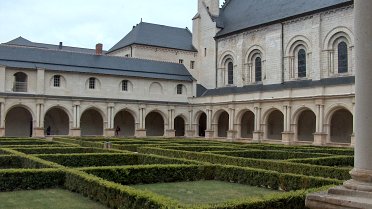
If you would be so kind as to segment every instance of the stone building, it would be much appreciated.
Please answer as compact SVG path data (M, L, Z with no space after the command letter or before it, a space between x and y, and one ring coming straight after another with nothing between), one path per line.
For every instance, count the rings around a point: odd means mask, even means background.
M174 136L224 138L229 140L262 141L291 144L340 145L352 145L354 141L354 124L355 76L353 20L354 3L350 0L228 0L220 8L219 0L198 0L198 11L194 17L192 30L141 22L121 40L106 53L99 43L94 50L56 45L34 43L21 37L0 45L0 136L33 136L58 135L83 136L95 135L114 136L116 127L120 128L119 136Z

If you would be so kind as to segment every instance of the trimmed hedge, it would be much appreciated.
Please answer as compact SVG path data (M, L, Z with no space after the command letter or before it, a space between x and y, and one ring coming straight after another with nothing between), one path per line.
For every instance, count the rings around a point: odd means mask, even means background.
M88 147L99 148L103 148L103 143L93 142L78 140L67 138L54 138L53 141L57 142L61 142L63 143L79 145L83 147Z
M39 189L52 188L62 186L64 182L65 174L61 170L55 169L15 169L11 170L0 170L0 191L28 190L35 189Z
M15 148L14 150L25 153L26 154L62 154L81 153L121 153L121 151L111 150L95 148L89 148L91 147L86 148L82 147L65 147L61 148L57 147L49 147L45 148Z
M291 159L287 161L291 162L300 163L316 165L327 166L334 166L338 167L343 166L348 166L353 167L354 165L354 157L352 156L332 156L330 157L313 158L303 159Z
M284 160L296 158L307 158L322 157L329 156L328 154L308 153L301 152L285 151L262 150L261 150L246 150L242 151L234 151L228 152L230 151L216 152L212 152L210 153L216 154L229 156L247 158L267 159L280 160Z
M323 166L319 166L304 164L288 162L270 160L266 160L250 158L244 158L227 156L214 154L204 153L198 153L185 151L175 150L168 150L159 148L141 147L138 151L145 154L152 154L178 158L182 158L217 164L230 165L234 165L238 166L260 168L260 169L271 170L286 173L290 173L324 177L329 178L333 178L341 180L346 180L351 178L349 173L349 169L342 168L338 168Z
M11 140L7 141L0 141L0 146L4 146L21 145L52 145L50 144L54 145L57 143L53 142L37 140Z
M199 152L216 151L230 151L243 150L243 149L235 147L227 146L214 146L216 145L208 146L199 146L201 145L194 146L190 145L192 146L161 146L161 148L168 149L179 150L186 151ZM146 147L148 147L147 145Z

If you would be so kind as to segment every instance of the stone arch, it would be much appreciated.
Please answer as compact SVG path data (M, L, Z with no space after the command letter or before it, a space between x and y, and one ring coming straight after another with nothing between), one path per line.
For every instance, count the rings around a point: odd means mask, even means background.
M218 111L217 111L214 116L213 122L216 126L216 130L215 130L218 137L227 137L227 133L229 129L229 115L227 111L223 109Z
M120 81L119 86L119 91L122 92L133 92L133 84L130 80L126 79L124 79ZM123 85L123 84L126 83L126 88L128 89L124 90Z
M241 111L240 111L238 115L237 116L237 124L241 125L240 126L240 137L243 138L253 138L253 134L255 125L255 115L252 110L246 109Z
M205 137L205 132L207 128L207 116L205 112L203 111L198 111L195 115L195 122L193 123L197 124L197 126L196 131L197 131L196 135L200 137Z
M185 136L186 125L186 121L187 121L185 116L181 114L174 118L174 123L175 135L176 137L180 137Z
M298 141L308 141L313 142L314 140L314 135L313 135L316 131L316 115L311 109L307 108L301 108L296 114L296 133L296 137Z
M59 76L60 80L60 86L58 87L63 88L65 88L67 85L67 81L65 77L63 75L59 74L54 74L50 77L50 81L49 84L52 88L55 87L54 84L54 80L55 76Z
M265 61L266 59L265 51L264 50L261 46L257 45L254 45L250 47L247 51L245 57L245 61L246 63L250 63L253 59L255 54L260 54L260 55L262 59L262 61Z
M246 64L246 71L248 72L248 76L246 79L250 82L256 83L258 82L262 82L265 78L264 69L265 71L264 65L265 59L265 55L263 50L262 47L258 46L259 45L254 45L248 49L245 60Z
M265 121L266 129L265 134L266 132L266 138L272 140L282 140L282 133L284 130L284 114L278 109L275 108L271 109L265 113Z
M101 89L101 83L100 79L99 79L96 77L92 76L92 77L87 78L86 83L85 82L86 89L94 90L98 90ZM94 89L90 89L89 85L90 79L94 79L93 78L95 79L95 87Z
M165 124L166 118L162 112L157 110L156 110L149 112L146 116L145 121L146 135L149 136L164 136L165 130Z
M324 38L323 49L325 50L329 50L333 49L335 41L340 38L344 37L347 41L347 44L351 46L354 46L353 36L354 37L353 33L349 28L345 27L337 27L333 29L328 33L327 34L325 40Z
M104 118L105 118L103 113L100 109L93 107L89 107L91 108L86 108L82 113L80 117L80 121L81 135L84 136L101 136L103 135L104 123Z
M162 85L158 82L155 82L151 83L151 84L149 88L149 92L152 94L163 94L163 89Z
M353 133L353 116L351 112L347 108L337 107L339 108L335 108L329 113L328 120L329 128L328 132L329 138L329 142L334 143L351 143L351 137Z
M227 61L232 60L233 64L234 63L236 62L236 58L235 58L236 56L234 52L228 50L221 54L220 58L219 59L219 64L220 68L224 68L226 66L227 62Z
M16 105L10 108L9 108L5 115L5 136L10 137L32 137L33 131L33 114L30 108L24 105Z
M118 127L120 131L118 131L117 136L122 137L128 137L135 136L135 117L132 112L128 109L122 109L115 114L114 121L114 127L115 131Z
M44 116L44 127L46 131L45 135L58 135L65 136L69 135L70 125L70 116L71 116L66 108L59 106L55 106L50 108L46 111L46 112Z
M177 84L174 91L176 95L187 95L187 87L183 84ZM179 89L177 88L180 88L181 86L181 94L179 93Z
M286 48L285 51L286 56L291 56L294 54L295 50L298 46L303 45L306 49L307 53L311 53L312 49L312 45L310 40L305 36L301 35L296 35L298 36L293 37L288 43Z
M27 92L28 90L28 77L27 73L23 72L15 72L13 76L14 78L13 89L11 89L15 92Z

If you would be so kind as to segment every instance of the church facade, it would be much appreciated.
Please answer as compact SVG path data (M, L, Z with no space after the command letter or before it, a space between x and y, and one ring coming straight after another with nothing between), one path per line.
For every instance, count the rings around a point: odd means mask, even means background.
M198 12L193 18L193 30L140 22L121 40L106 53L99 43L94 50L55 45L35 43L21 37L0 45L0 136L29 136L42 137L48 135L89 136L121 136L130 137L161 136L172 137L176 136L218 138L230 140L259 141L274 143L349 146L354 144L355 66L353 24L353 0L298 0L294 1L286 0L227 0L221 8L218 0L198 0Z

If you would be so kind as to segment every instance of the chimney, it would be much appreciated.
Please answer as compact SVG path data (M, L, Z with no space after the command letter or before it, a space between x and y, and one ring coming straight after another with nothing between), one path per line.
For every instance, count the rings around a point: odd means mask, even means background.
M59 49L61 50L63 46L63 42L59 42Z
M99 43L97 44L96 45L96 55L102 55L103 51L103 44Z

